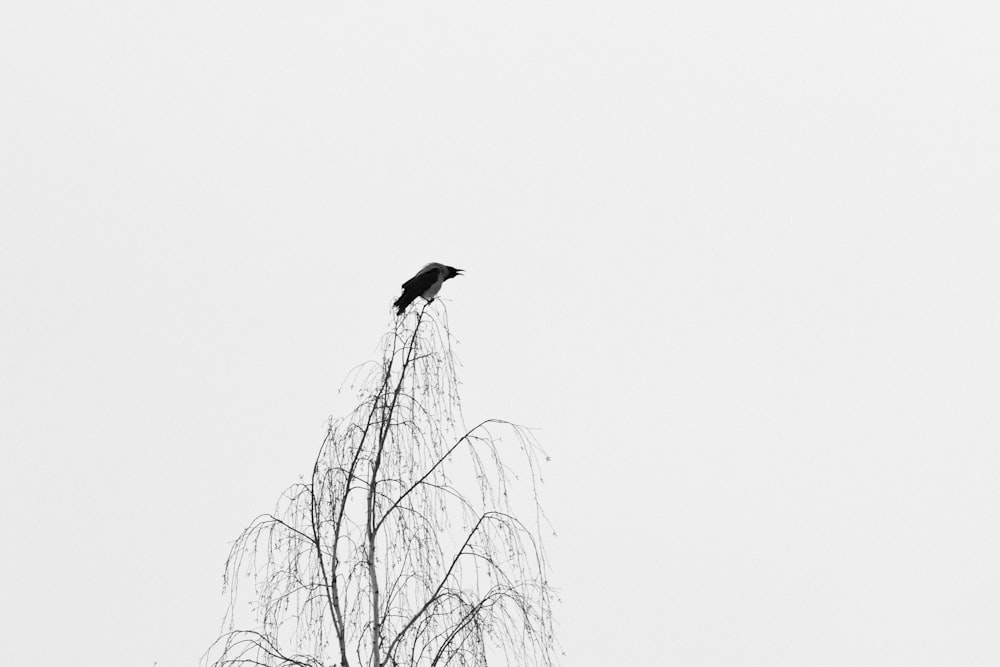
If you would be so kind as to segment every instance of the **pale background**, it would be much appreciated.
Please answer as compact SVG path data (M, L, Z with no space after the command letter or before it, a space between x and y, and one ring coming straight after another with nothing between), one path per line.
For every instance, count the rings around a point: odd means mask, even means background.
M338 388L352 366L373 357L400 283L429 260L467 269L442 291L459 341L466 418L502 417L535 427L550 456L542 498L559 535L549 539L564 665L1000 665L1000 268L1000 13L995 2L865 2L841 2L4 2L0 8L0 503L0 665L192 666L220 628L222 567L231 539L309 466L329 415L343 415L352 403Z

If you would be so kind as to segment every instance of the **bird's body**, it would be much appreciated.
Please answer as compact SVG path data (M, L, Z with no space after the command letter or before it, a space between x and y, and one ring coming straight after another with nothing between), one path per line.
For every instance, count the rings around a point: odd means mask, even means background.
M397 308L397 314L402 315L406 308L419 296L425 299L428 303L433 301L440 290L444 281L461 274L463 270L437 263L429 263L402 285L403 292L393 305Z

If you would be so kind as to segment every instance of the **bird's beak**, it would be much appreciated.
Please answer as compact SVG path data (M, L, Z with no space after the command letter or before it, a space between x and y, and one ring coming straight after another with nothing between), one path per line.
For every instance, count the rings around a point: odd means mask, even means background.
M464 271L463 269L455 269L456 275L462 275Z

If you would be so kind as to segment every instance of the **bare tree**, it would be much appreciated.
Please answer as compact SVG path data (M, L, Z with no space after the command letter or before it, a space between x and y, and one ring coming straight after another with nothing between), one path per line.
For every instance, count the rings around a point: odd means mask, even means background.
M527 429L492 418L466 430L461 416L455 364L445 309L423 307L399 319L383 340L381 361L356 370L353 384L361 403L344 419L330 424L310 474L283 492L273 513L259 515L235 541L226 564L225 585L230 601L222 633L205 654L205 663L218 667L242 666L363 667L511 664L553 666L554 644L546 557L539 534L544 520L536 491L541 450ZM250 584L254 590L247 606L243 595Z

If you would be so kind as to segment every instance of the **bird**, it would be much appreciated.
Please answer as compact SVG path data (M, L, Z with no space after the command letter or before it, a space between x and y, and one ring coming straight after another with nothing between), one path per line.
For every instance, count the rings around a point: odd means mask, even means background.
M428 303L432 302L440 290L443 282L462 274L464 270L437 263L429 263L402 285L403 292L393 304L397 309L397 315L402 315L407 307L419 296L423 297Z

